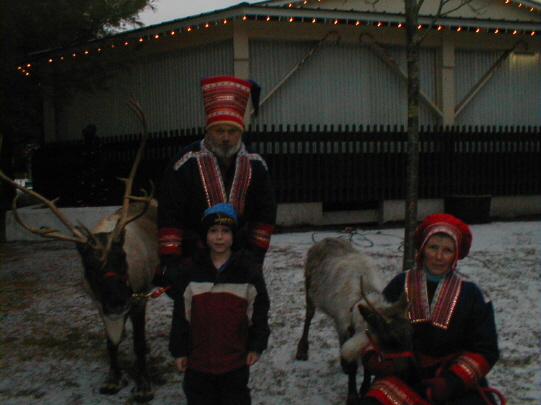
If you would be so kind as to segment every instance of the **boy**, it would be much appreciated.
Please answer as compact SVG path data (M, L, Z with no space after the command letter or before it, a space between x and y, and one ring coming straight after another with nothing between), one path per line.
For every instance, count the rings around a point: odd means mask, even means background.
M247 405L251 404L250 391L247 385L249 380L249 367L258 361L262 352L266 349L270 332L268 321L269 299L261 267L247 254L233 249L237 224L237 216L231 204L221 203L206 210L202 219L201 236L207 247L196 255L193 262L181 270L173 284L174 307L169 347L179 371L185 373L183 387L189 405L207 404L212 405Z

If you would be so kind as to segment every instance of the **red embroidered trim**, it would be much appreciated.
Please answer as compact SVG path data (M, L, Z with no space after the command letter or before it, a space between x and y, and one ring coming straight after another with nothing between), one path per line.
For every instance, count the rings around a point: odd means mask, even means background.
M247 192L252 179L252 170L250 160L251 155L247 154L244 145L241 146L237 157L234 178L229 197L227 194L217 159L209 150L203 139L201 146L203 153L196 156L201 179L206 196L208 208L219 203L230 202L239 216L243 215Z
M384 405L431 405L403 382L399 379L391 376L378 379L374 382L366 395L368 397L372 397L376 399Z
M255 245L260 247L268 251L270 244L271 237L274 231L275 227L271 225L261 223L253 224L253 226L250 237L250 241Z
M199 156L197 162L201 179L206 196L207 206L211 207L219 203L227 202L225 189L216 157L209 153Z
M462 287L462 282L454 273L450 273L440 284L433 299L432 309L428 302L428 294L426 286L426 276L421 266L411 270L406 274L405 287L409 302L411 302L409 316L412 323L431 321L434 325L447 330L451 318L454 312Z
M244 210L247 192L252 179L252 170L249 157L246 153L244 146L239 152L236 164L236 171L234 179L229 198L230 203L234 206L238 214L241 216Z
M158 245L159 243L158 251L159 255L176 254L181 255L182 251L181 247L183 232L181 229L175 228L163 228L158 230Z
M465 352L457 358L454 363L449 369L451 371L458 375L465 383L466 387L470 388L477 384L481 378L485 377L490 370L489 364L485 358L479 354L470 352Z
M432 321L434 325L442 328L447 329L459 298L462 286L462 282L453 272L444 279L444 280L439 293L434 298L436 301L432 314Z

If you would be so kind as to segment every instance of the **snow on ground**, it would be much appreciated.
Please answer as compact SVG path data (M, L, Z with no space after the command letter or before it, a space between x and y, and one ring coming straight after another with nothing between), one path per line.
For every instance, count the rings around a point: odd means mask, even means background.
M91 405L132 404L133 360L131 341L127 340L121 345L121 364L125 370L126 386L119 394L112 396L99 395L99 387L106 374L108 365L103 327L95 309L82 289L80 261L72 243L58 241L4 243L0 270L2 315L1 325L0 402L5 405ZM251 388L254 405L270 404L283 405L332 405L345 403L347 377L341 372L337 339L332 322L322 314L316 314L311 327L309 360L304 362L294 360L297 341L301 334L304 315L303 263L307 250L314 242L328 236L350 238L357 248L371 255L379 265L385 280L389 280L401 269L403 229L357 230L352 234L336 231L319 231L278 234L274 236L265 264L265 273L271 301L270 324L272 331L269 348L252 370ZM501 352L501 359L489 374L490 385L505 393L509 405L541 405L541 340L540 223L536 221L496 222L472 226L474 240L470 255L460 263L460 270L479 283L494 300ZM147 332L150 347L149 368L157 392L153 404L186 404L181 386L182 376L175 371L167 346L172 301L165 295L148 303Z

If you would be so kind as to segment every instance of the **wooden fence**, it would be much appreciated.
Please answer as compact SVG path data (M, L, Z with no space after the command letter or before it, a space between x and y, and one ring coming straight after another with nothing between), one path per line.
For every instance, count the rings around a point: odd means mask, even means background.
M264 156L269 168L279 203L306 202L322 202L328 206L346 209L361 209L375 206L381 200L404 199L406 187L407 133L403 127L326 127L255 127L245 134L245 142ZM419 191L419 198L442 198L452 195L483 195L504 196L541 194L541 127L450 127L450 128L421 128ZM50 197L60 196L60 206L81 206L120 205L124 185L117 180L116 176L127 177L139 144L139 135L101 138L98 146L86 147L82 141L44 144L38 151L33 161L34 188ZM148 189L150 179L155 183L158 192L164 170L169 159L184 146L203 137L202 130L162 132L151 134L134 187Z

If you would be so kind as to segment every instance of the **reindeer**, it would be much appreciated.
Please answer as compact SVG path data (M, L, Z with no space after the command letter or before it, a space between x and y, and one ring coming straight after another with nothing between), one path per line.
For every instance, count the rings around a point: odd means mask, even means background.
M334 320L341 349L341 365L344 373L348 375L348 384L347 405L355 405L366 392L371 382L371 377L365 370L362 388L357 392L356 377L360 355L363 349L369 344L371 338L384 351L411 353L411 339L412 329L407 316L408 304L404 295L395 305L386 303L381 293L384 287L377 267L372 260L355 249L350 242L340 239L326 238L309 248L305 265L305 281L306 313L303 332L297 347L296 360L307 360L309 345L308 337L310 324L317 308ZM404 361L399 360L401 370L411 366L408 360ZM367 327L371 333L367 334Z
M68 229L72 235L64 235L56 229L47 226L37 229L26 224L17 211L17 195L12 204L12 212L16 220L26 229L43 237L75 242L84 270L84 281L85 289L97 306L105 325L110 366L109 373L100 389L101 394L116 394L123 386L118 357L118 347L125 336L125 325L129 316L133 325L133 341L137 367L136 386L134 390L134 400L138 402L146 402L153 399L154 393L151 381L146 368L145 315L148 292L152 289L151 282L154 271L159 262L158 254L156 218L157 204L153 198L154 188L149 195L144 189L142 198L132 195L132 185L136 170L141 160L147 136L145 118L139 105L134 99L127 103L136 112L143 126L143 137L128 179L119 179L125 182L125 190L122 207L116 212L100 220L91 231L82 224L74 226L56 206L56 200L52 201L33 191L19 185L0 171L0 177L22 191L36 198L48 207Z

